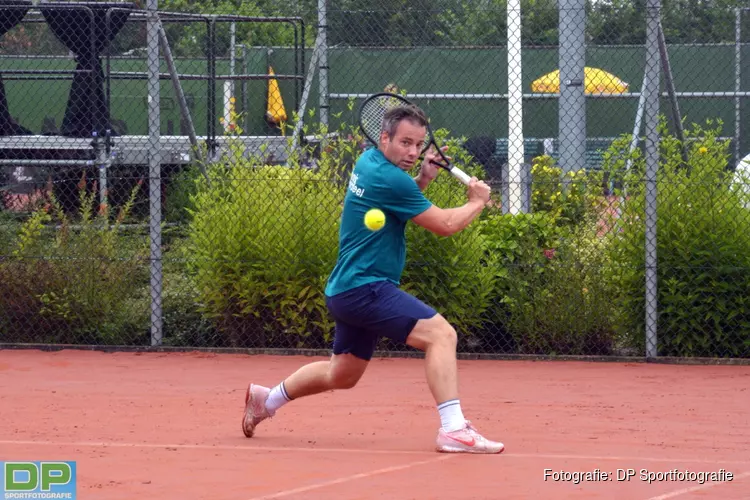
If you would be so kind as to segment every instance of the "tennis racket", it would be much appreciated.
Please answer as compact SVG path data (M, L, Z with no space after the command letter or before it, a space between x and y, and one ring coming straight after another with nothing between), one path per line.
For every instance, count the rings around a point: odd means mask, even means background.
M360 108L359 117L360 127L365 136L373 145L378 146L381 134L384 117L389 109L400 106L404 107L414 105L410 101L399 95L385 92L375 94L365 99ZM469 184L471 177L460 169L452 164L437 144L431 129L428 123L424 145L422 149L420 159L424 159L424 154L432 145L436 150L440 158L432 162L450 173L465 185Z

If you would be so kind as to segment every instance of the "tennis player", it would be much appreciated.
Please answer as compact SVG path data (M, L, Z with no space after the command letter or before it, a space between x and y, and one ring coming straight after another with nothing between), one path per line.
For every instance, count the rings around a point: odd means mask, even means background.
M434 309L399 288L406 255L405 227L409 220L440 236L450 236L464 229L482 212L490 197L490 186L474 177L467 188L468 201L461 207L442 209L432 204L421 192L435 179L440 169L431 162L438 157L436 151L426 151L419 174L414 178L408 174L419 158L426 134L427 117L417 106L390 108L385 115L378 148L370 148L360 156L351 175L344 203L340 228L338 260L329 278L325 291L328 309L335 320L335 335L331 360L307 363L272 389L251 383L248 387L242 425L245 436L252 437L258 424L276 413L282 406L296 399L326 391L353 388L365 371L381 336L425 351L427 384L436 402L441 423L435 446L439 452L501 453L505 445L484 438L463 415L458 392L456 351L457 337L455 329ZM371 208L380 208L386 215L386 224L378 231L370 231L364 224L364 215Z

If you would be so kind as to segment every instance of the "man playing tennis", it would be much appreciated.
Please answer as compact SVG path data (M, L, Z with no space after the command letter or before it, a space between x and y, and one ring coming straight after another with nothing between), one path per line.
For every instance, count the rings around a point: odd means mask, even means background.
M419 174L414 179L406 172L414 167L421 153L426 134L427 118L416 105L390 108L385 114L378 147L369 149L360 156L352 173L345 198L340 228L338 261L330 276L325 290L328 309L335 320L335 336L332 359L307 364L271 389L254 384L248 386L243 421L244 435L252 437L258 424L273 415L285 404L295 399L331 390L348 389L354 387L365 371L381 337L386 337L424 351L428 386L436 402L441 422L435 447L442 452L501 453L505 445L485 439L463 416L458 395L456 350L458 337L453 327L431 307L398 288L405 263L405 227L409 220L440 236L449 236L463 230L481 213L490 197L490 186L472 177L467 189L468 202L459 208L441 209L426 199L422 192L437 176L439 169L431 162L438 157L434 149L426 151ZM386 215L386 224L378 231L369 231L362 221L369 208L380 208Z

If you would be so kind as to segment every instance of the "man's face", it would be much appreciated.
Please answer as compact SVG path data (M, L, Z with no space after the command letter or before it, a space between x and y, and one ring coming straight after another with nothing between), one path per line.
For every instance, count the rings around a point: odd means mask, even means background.
M412 168L419 157L423 147L426 134L426 127L420 125L410 120L406 119L399 122L395 133L392 138L386 132L382 132L379 149L390 162L404 170L408 170Z

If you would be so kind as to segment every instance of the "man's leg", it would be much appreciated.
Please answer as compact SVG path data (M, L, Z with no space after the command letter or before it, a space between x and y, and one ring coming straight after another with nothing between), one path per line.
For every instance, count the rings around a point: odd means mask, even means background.
M373 290L376 284L367 284L335 296L326 298L326 304L335 321L335 330L333 348L333 355L330 360L307 364L272 389L252 384L248 387L243 423L243 431L247 437L251 438L258 423L274 414L281 406L294 399L336 389L346 389L354 387L366 369L375 350L379 338L378 334L369 331L368 326L377 320L381 308L373 307Z
M406 340L406 344L425 352L426 374L428 385L437 403L458 399L458 384L456 354L457 340L457 335L455 330L442 315L438 314L431 318L418 320L416 324Z
M289 397L293 399L316 394L330 390L347 389L353 388L364 373L370 361L361 359L351 354L333 354L330 360L312 363L302 367L286 379L283 383Z
M438 313L430 319L419 319L406 340L407 344L425 352L425 366L427 382L436 402L441 420L441 428L438 433L437 444L438 451L449 452L484 453L501 453L504 449L504 444L486 439L464 418L458 396L458 382L456 353L457 339L456 330Z
M354 387L361 377L369 364L369 360L362 359L350 354L333 354L330 360L311 363L303 366L271 390L251 383L246 394L246 404L243 419L243 431L246 437L252 437L256 426L262 421L275 414L278 409L291 400L324 392L329 390L348 389Z

